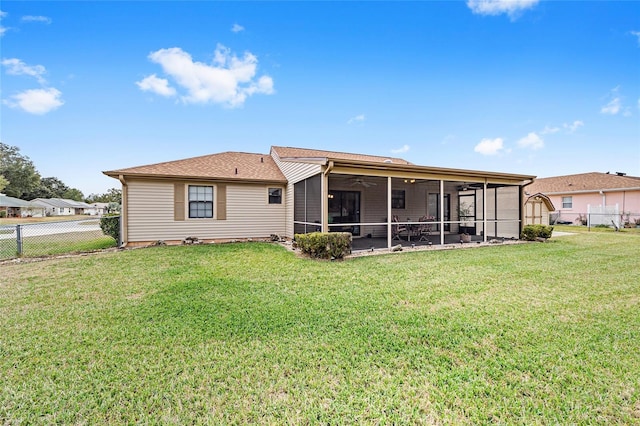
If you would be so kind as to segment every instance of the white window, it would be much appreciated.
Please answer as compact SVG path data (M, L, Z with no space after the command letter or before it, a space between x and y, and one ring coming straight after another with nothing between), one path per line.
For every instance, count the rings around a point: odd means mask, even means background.
M572 197L570 196L566 197L562 197L562 208L571 209L572 207Z
M189 218L213 218L213 186L200 186L190 185L188 190L189 212Z

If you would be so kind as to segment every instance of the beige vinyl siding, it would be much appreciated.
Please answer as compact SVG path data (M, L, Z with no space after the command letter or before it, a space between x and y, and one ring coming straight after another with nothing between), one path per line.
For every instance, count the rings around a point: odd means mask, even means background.
M170 241L183 239L190 236L204 240L209 239L232 239L268 237L272 234L283 235L285 228L285 216L286 204L268 205L268 188L275 185L249 184L226 184L226 220L206 219L194 219L174 220L174 202L175 182L161 181L130 180L128 184L129 197L128 216L128 242L136 242L164 240ZM196 183L216 186L216 182Z
M284 235L289 238L293 238L294 234L293 221L294 223L294 184L307 178L315 175L321 173L322 167L317 164L312 164L296 162L288 162L282 161L274 152L272 157L286 178L289 183L286 188L284 195L284 204L287 206L285 215L286 227Z

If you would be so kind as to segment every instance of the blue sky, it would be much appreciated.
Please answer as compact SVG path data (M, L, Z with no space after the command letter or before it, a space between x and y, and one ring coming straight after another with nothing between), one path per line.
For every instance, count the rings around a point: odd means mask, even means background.
M120 183L103 175L101 171L228 151L268 153L271 144L404 157L415 164L531 174L541 177L596 171L618 171L640 176L640 1L583 1L492 0L400 2L115 2L3 1L0 5L1 100L0 139L30 157L43 177L54 176L87 194L104 192Z

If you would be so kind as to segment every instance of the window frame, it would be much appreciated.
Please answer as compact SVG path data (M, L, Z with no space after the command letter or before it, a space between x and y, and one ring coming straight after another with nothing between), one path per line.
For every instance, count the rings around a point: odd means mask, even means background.
M268 187L267 190L267 204L270 205L282 205L283 203L283 199L284 191L282 187ZM271 195L271 190L275 190L279 191L279 201L277 202L272 202L272 197L276 197Z
M406 209L406 191L403 189L393 189L392 192L391 201L391 205L392 209Z
M573 207L572 196L562 196L561 200L562 202L562 208L565 209L572 209Z
M215 211L216 189L215 185L197 184L187 184L186 197L186 209L187 219L191 220L214 219L216 218ZM206 200L207 193L203 194L205 198L202 200L198 199L192 200L191 197L192 193L191 188L211 188L211 200ZM204 203L205 207L203 211L205 215L201 216L192 214L192 203ZM206 207L208 203L210 205L210 216L207 215L209 212ZM199 213L198 209L193 213ZM197 196L201 194L196 193Z

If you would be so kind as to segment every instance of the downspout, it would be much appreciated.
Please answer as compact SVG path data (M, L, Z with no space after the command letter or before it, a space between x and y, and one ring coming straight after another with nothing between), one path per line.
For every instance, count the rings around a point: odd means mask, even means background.
M128 187L127 183L124 178L124 175L119 175L117 179L121 182L122 188L122 202L120 216L120 240L118 243L118 247L123 247L127 244L128 240Z
M321 205L321 212L322 232L329 232L328 223L328 197L329 193L328 182L328 176L335 165L333 161L329 161L327 166L323 173L322 179L321 198L322 196Z

